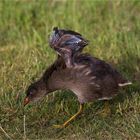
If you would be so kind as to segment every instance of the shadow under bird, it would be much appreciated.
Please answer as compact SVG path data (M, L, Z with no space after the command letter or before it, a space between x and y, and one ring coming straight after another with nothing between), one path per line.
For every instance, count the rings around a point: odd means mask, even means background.
M67 67L65 63L65 61L62 57L58 57L58 58L45 72L39 80L35 82L30 85L26 92L27 94L24 100L24 105L28 104L30 102L38 101L38 100L52 92L58 90L63 90L68 89L70 90L76 95L80 105L79 111L62 125L55 125L60 128L67 126L66 125L74 119L82 112L83 104L89 102L97 100L109 100L111 99L119 93L118 91L120 87L126 86L131 84L132 83L128 81L118 72L107 63L104 61L97 58L93 57L88 54L76 54L78 55L74 55L73 60L75 64L71 67Z

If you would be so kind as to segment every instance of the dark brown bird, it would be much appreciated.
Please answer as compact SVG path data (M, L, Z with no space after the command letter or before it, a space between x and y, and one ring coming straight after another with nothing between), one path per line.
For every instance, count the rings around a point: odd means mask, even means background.
M88 54L79 54L74 56L74 61L75 65L72 67L67 67L62 57L60 57L48 68L40 79L36 82L30 85L26 93L27 93L26 97L24 101L24 105L25 105L31 101L37 101L46 95L47 95L51 92L62 89L68 89L72 91L77 97L79 102L80 102L80 108L78 112L62 125L58 126L60 127L64 127L77 116L81 113L83 104L89 102L97 100L109 100L111 99L118 94L118 92L119 88L128 85L132 83L130 82L129 82L122 77L122 75L113 68L107 63L104 61L97 58L93 57Z
M70 67L74 65L73 57L78 53L80 53L87 44L88 46L88 40L84 39L81 34L74 31L69 30L59 29L56 27L53 30L52 35L50 37L49 44L50 42L50 47L52 47L59 55L63 57L65 62L68 68L69 67Z

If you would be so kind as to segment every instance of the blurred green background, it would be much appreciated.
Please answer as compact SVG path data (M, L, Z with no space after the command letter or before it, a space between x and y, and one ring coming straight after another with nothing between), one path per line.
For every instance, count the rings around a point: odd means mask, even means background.
M140 1L138 0L56 0L1 0L0 3L0 139L8 139L5 133L6 132L11 139L108 139L140 139ZM78 104L75 97L71 92L65 91L59 91L56 93L52 93L39 103L29 105L29 106L23 109L22 102L25 95L25 91L29 84L39 78L45 70L56 58L56 53L48 46L48 37L54 26L73 30L79 32L90 41L90 45L86 47L84 51L89 53L94 56L104 60L116 67L124 76L133 82L133 85L120 91L121 95L110 102L112 114L105 119L95 114L97 111L102 110L103 103L98 101L85 105L85 110L82 115L66 128L62 130L55 129L51 125L63 122L78 110ZM26 135L23 126L23 110L26 116Z

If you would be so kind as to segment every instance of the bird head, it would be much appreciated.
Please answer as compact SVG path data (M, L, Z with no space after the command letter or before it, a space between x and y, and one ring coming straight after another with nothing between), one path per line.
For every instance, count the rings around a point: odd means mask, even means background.
M26 96L24 100L24 106L31 102L35 102L39 100L46 95L47 91L46 90L46 86L42 83L39 81L37 82L36 82L30 85L26 91Z

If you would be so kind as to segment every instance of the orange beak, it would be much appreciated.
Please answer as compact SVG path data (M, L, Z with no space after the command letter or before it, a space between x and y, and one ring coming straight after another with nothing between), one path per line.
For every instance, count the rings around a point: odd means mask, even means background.
M24 100L24 106L28 104L30 101L28 97L27 96Z

